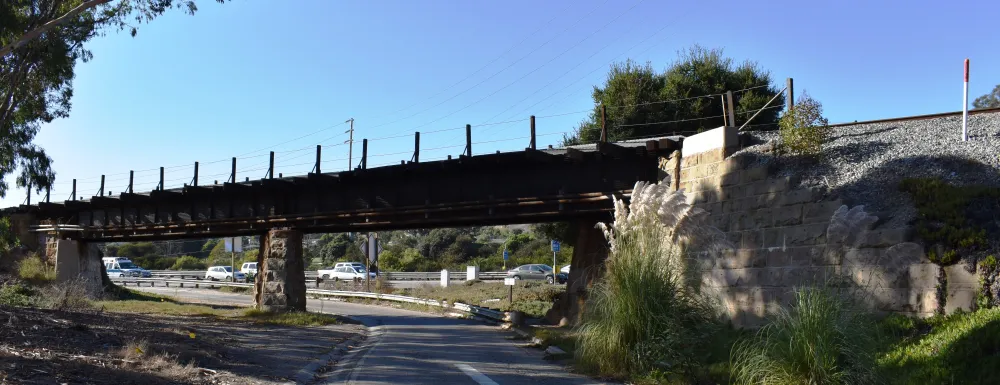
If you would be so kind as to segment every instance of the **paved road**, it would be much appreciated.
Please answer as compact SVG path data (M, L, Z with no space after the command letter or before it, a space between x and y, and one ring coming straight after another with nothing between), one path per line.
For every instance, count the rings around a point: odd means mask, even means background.
M319 383L329 384L472 384L488 385L499 384L593 384L598 383L586 377L570 373L565 368L543 360L541 352L536 349L522 348L504 338L507 334L496 327L424 313L379 306L363 305L336 301L309 299L307 304L310 311L341 314L357 318L372 328L372 333L363 345L352 353ZM144 287L140 290L174 296L175 298L208 302L250 304L250 296L224 293L208 290Z

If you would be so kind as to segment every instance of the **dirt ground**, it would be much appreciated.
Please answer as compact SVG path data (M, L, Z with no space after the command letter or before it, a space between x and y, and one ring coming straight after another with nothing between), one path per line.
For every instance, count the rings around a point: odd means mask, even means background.
M359 334L362 326L351 324L306 327L260 326L246 321L223 320L210 316L155 316L115 313L98 310L63 311L0 306L0 383L29 384L269 384L288 383L302 368L333 349L335 345Z

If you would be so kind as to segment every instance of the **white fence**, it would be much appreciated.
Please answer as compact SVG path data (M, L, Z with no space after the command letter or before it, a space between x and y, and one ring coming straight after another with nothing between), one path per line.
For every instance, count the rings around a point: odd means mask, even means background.
M441 278L441 272L385 272L383 273L389 280L396 281L410 281L414 280L425 281L435 281ZM161 270L151 270L151 275L155 277L181 278L190 277L196 279L204 279L206 271L183 271ZM479 272L479 280L501 280L506 276L506 272ZM467 277L465 271L448 272L450 280L465 280ZM305 271L305 278L312 280L316 279L318 275L316 271Z

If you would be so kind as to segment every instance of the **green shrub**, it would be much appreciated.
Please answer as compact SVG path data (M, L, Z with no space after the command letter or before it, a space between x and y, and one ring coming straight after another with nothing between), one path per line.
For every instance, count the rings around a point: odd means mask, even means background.
M982 223L976 223L969 219L970 211L983 209L972 205L976 200L982 198L1000 199L1000 188L980 186L952 186L940 179L926 178L907 178L900 183L900 190L909 194L913 200L918 212L915 228L918 237L929 245L928 258L934 263L945 266L958 262L963 254L983 250L988 247L988 236Z
M789 310L783 309L753 337L742 340L734 348L731 361L734 384L760 385L781 384L870 384L879 382L875 361L878 348L878 332L874 322L866 317L865 313L848 301L827 289L819 288L804 288L796 291L796 302Z
M54 281L56 277L54 269L49 266L36 254L32 254L18 262L18 276L22 279L32 283L39 284Z
M22 307L34 306L37 293L30 287L20 284L13 284L0 287L0 305Z
M783 115L779 121L779 125L782 142L782 149L794 155L816 156L821 153L821 147L829 134L828 120L822 116L823 111L821 103L813 99L804 91L792 108Z
M170 266L169 270L202 270L207 269L206 263L202 260L192 256L183 256L178 258L174 264Z

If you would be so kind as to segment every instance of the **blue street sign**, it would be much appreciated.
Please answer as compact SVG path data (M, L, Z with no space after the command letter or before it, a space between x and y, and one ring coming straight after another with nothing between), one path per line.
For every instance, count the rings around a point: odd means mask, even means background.
M508 260L509 258L509 252L506 250L504 250L503 253L503 258L504 260Z
M560 242L555 240L552 240L551 243L551 247L553 252L557 252L560 251Z

